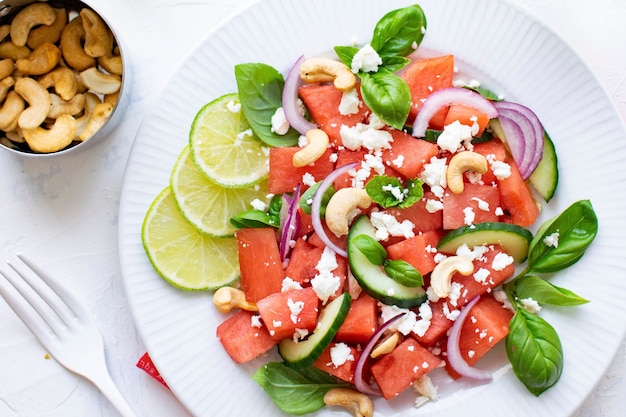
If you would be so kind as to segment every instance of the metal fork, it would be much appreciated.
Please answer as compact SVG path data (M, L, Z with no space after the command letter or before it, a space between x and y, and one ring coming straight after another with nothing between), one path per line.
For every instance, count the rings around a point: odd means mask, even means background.
M121 394L108 373L104 352L104 345L101 333L82 304L69 292L46 273L22 255L18 254L18 259L22 262L6 262L10 268L9 272L0 270L0 275L5 278L0 280L0 293L7 303L53 357L67 369L85 377L95 385L116 408L123 417L137 417Z

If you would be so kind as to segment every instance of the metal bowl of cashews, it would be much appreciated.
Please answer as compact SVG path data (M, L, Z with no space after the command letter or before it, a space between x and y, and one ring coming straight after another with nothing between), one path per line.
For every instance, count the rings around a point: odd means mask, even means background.
M108 135L121 118L128 100L128 66L118 38L108 22L92 7L82 1L74 0L57 1L9 0L0 2L0 148L21 155L36 157L64 154L89 147Z

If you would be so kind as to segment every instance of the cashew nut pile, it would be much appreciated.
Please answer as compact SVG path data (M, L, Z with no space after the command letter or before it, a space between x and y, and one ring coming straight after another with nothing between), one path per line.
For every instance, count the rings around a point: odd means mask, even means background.
M53 7L47 3L35 2L16 12L9 24L0 25L0 129L5 133L0 139L0 145L27 152L42 153L56 152L87 140L104 124L111 114L117 101L122 82L122 59L111 30L101 18L91 9L73 10Z

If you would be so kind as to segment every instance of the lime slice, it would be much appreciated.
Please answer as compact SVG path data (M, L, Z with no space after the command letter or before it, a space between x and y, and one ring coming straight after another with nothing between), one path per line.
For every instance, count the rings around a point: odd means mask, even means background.
M257 183L268 176L268 154L262 143L253 132L240 109L238 94L228 94L218 98L202 107L193 120L190 132L190 143L193 159L204 174L215 183L227 188L251 186Z
M230 223L229 219L242 211L252 209L251 202L256 199L265 203L269 202L268 195L267 180L251 187L239 188L225 188L212 182L199 170L192 157L187 145L180 154L171 174L171 189L176 202L186 220L196 227L202 232L215 237L223 237L232 236L236 230Z
M236 238L214 238L201 233L183 218L176 204L169 187L166 187L156 198L151 205L144 219L142 230L142 242L149 259L156 271L167 281L174 286L186 290L212 290L232 283L239 278L239 268Z

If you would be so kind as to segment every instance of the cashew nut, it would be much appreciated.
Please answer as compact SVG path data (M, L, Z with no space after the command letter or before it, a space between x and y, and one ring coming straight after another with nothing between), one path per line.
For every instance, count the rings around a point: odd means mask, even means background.
M62 32L67 22L67 11L63 8L54 8L55 15L55 19L53 23L49 25L45 25L32 29L28 35L27 44L32 50L44 42L58 43Z
M374 403L368 396L355 390L347 388L332 388L324 395L324 403L329 406L340 406L348 410L355 417L372 417L374 413Z
M42 76L38 80L39 83L43 88L48 89L54 86L54 91L64 100L70 100L77 94L78 86L78 81L75 72L69 68L61 66Z
M5 25L0 25L0 41L4 41L10 33L10 24L3 24Z
M9 58L15 61L19 59L28 57L32 51L26 46L18 46L13 43L14 42L6 41L0 43L0 59L4 59Z
M107 26L95 12L84 7L80 12L80 16L82 17L82 22L85 33L84 51L88 55L95 58L101 57L111 52L113 43L112 35L109 31Z
M88 92L84 92L85 101L85 105L83 111L83 115L77 118L76 117L77 127L75 140L79 140L80 136L85 129L90 119L97 104L101 102L100 98L94 93Z
M14 91L10 91L8 94L0 111L0 130L7 131L11 131L17 128L18 119L25 107L25 103L21 96Z
M229 313L232 309L237 308L249 311L259 311L255 303L248 302L245 297L245 293L241 290L231 287L222 287L215 291L213 298L213 302L219 312L224 313Z
M112 74L122 75L123 69L122 57L119 55L112 54L108 54L98 58L98 63L103 69Z
M357 213L358 208L367 208L372 204L372 200L365 189L359 188L349 187L338 190L330 199L326 207L325 218L328 227L337 237L347 235L349 230L349 224Z
M439 262L431 273L431 278L430 285L437 296L441 298L448 297L451 290L451 281L454 274L458 272L465 276L470 275L474 270L474 265L470 259L460 256L450 256Z
M3 79L11 75L15 69L15 64L13 60L6 58L7 59L2 59L0 62L0 79Z
M54 124L49 130L41 127L37 127L33 129L23 129L24 138L32 151L42 153L49 153L58 151L63 149L70 145L74 138L76 127L76 121L71 115L61 115L56 120Z
M466 171L473 171L484 175L488 168L487 160L483 155L476 152L468 151L464 151L456 154L450 160L447 171L446 176L448 187L455 195L463 192L464 188L463 176Z
M4 101L6 98L8 93L15 83L15 79L13 77L9 76L0 80L0 102Z
M37 2L31 4L18 12L12 19L10 30L10 36L13 43L18 46L24 46L26 44L30 30L35 26L40 25L51 25L54 21L56 17L54 9L46 3Z
M113 110L113 106L109 103L98 103L94 108L92 113L88 120L86 125L84 129L77 138L81 141L86 141L98 131L105 123L108 119Z
M26 141L25 140L22 135L18 134L20 133L16 131L6 131L5 134L6 138L10 140L15 143L23 143Z
M81 16L77 16L66 25L61 34L60 45L63 53L63 57L67 64L78 71L82 71L96 65L96 60L85 53L82 43L85 37L85 31L83 25Z
M327 58L318 58L310 58L302 63L300 69L300 78L307 83L333 82L337 89L345 92L351 90L356 85L356 76L352 72L348 66L339 61Z
M27 76L16 81L14 89L29 105L20 115L18 121L18 126L24 129L33 129L40 126L45 120L49 112L51 101L49 93L35 80Z
M328 147L329 141L328 135L322 129L312 129L306 132L306 137L308 144L293 155L293 167L303 167L314 162L322 156Z
M72 99L68 101L64 100L59 96L55 94L50 94L51 104L47 117L54 119L58 118L61 114L68 114L74 116L82 112L84 108L85 104L85 97L83 94L79 94L75 95Z
M44 42L31 52L28 57L17 60L15 64L18 71L25 75L43 75L53 70L61 60L62 54L61 50L55 45L49 42Z
M377 344L370 354L370 358L376 358L385 354L391 353L397 345L399 341L399 332L393 332Z
M101 94L111 94L117 92L121 86L121 77L114 74L107 74L100 71L95 67L93 67L85 70L80 73L80 78L82 82L88 89Z

